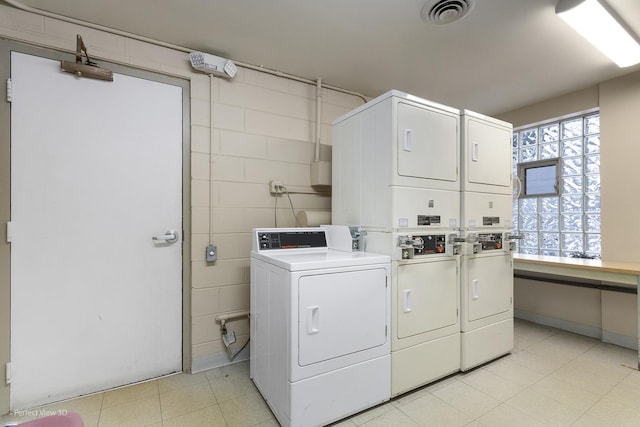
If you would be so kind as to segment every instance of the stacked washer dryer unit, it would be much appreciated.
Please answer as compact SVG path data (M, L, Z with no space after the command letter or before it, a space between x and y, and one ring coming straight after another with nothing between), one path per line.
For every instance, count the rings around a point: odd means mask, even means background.
M462 132L461 216L462 230L466 240L461 261L462 270L461 291L461 370L467 370L510 352L513 347L513 271L512 252L514 248L512 229L512 159L511 155L512 129L511 124L463 109L461 116Z
M359 225L366 231L366 250L390 255L392 260L391 333L391 395L395 396L460 370L459 271L461 246L456 240L460 225L459 132L460 111L397 91L390 91L336 120L333 125L332 188L332 224Z
M253 246L251 258L251 341L250 376L282 426L322 426L388 400L390 396L389 281L390 256L351 251L352 241L348 227L330 228L255 229L252 234ZM344 251L327 247L330 240L337 243L346 242ZM329 233L344 233L329 237Z

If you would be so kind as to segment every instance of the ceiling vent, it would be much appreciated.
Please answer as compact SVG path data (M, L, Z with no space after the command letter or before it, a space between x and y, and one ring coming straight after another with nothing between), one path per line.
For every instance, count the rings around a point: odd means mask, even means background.
M462 19L471 9L473 5L473 0L428 0L421 10L421 17L424 22L440 25L449 24Z

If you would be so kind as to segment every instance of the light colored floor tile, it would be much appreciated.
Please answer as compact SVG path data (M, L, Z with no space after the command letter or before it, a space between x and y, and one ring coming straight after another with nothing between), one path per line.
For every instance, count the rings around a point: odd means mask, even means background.
M396 408L391 408L391 410L379 416L368 421L360 426L367 427L417 427L420 425L414 421L408 416L398 409Z
M553 426L569 426L574 422L582 415L583 411L579 410L555 400L545 395L531 389L527 389L510 399L506 403L515 408L546 425Z
M163 421L163 427L226 427L227 424L218 405L216 404L175 418Z
M421 388L428 392L432 392L437 391L437 390L457 381L457 374L456 374L436 381L425 386Z
M502 404L481 417L476 421L487 427L545 427L544 424L521 411L506 404Z
M617 384L610 392L604 396L631 407L637 407L640 402L640 384L635 380L628 380L629 376L628 376ZM631 376L636 378L636 375Z
M630 372L628 368L618 365L611 365L581 358L578 358L554 372L551 376L565 382L576 385L596 394L603 395L609 392L618 383L624 379Z
M486 370L514 383L527 387L542 379L544 375L516 363L508 356L486 366Z
M280 427L280 424L274 419L269 419L271 420L264 421L254 425L256 426L254 427ZM342 427L347 427L347 426L351 427L355 424L346 424ZM337 424L340 425L342 424Z
M394 398L391 403L395 406L401 406L406 404L421 397L432 393L425 387L423 387L413 391L403 394Z
M101 413L101 411L95 411L97 412L86 413L81 415L82 419L83 419L84 427L98 427Z
M223 415L229 426L252 426L272 419L273 421L274 417L267 405L258 393L249 393L242 396L221 402L220 405Z
M446 426L450 427L463 426L472 421L470 417L431 394L428 394L397 408L408 416L414 421L422 426Z
M514 396L526 387L497 375L487 369L481 368L458 376L459 380L502 402L503 402Z
M145 426L162 421L159 397L156 395L103 409L101 412L98 427L117 427L140 426Z
M602 342L598 339L565 331L561 331L551 336L543 341L544 343L558 346L566 350L572 350L578 355L586 352Z
M234 372L232 373L218 376L208 379L217 401L221 402L247 394L249 392L258 392L248 374L249 373L241 372Z
M638 365L638 351L629 349L606 343L600 343L579 357L607 364L614 364L624 366L637 371Z
M103 408L107 408L113 406L142 398L158 394L159 392L157 380L141 383L108 391L104 393L104 397L102 405Z
M387 404L380 405L360 413L353 416L349 418L355 425L361 425L390 411L394 409L394 406L390 403L385 403Z
M599 394L591 392L577 385L564 381L559 380L558 377L549 376L543 379L534 385L529 389L543 395L583 412L587 410L603 397Z
M531 347L530 350L521 350L513 352L510 359L511 361L541 374L546 375L551 373L570 362L573 358L554 351L550 347L550 351L540 352L535 351L536 347Z
M172 390L164 393L160 393L160 401L162 409L162 415L163 419L170 419L211 406L217 403L208 381Z
M637 352L547 327L516 319L515 324L516 349L509 355L470 371L448 377L334 424L333 427L377 426L500 427L567 425L574 427L640 426L640 373L637 369ZM124 426L180 427L203 426L248 426L279 427L277 422L249 377L249 363L245 361L197 374L179 374L132 386L59 403L35 409L45 411L71 411L80 413L87 427ZM13 421L26 421L28 417L11 415L0 417L0 426ZM39 416L37 411L29 419Z
M207 381L207 375L203 372L194 374L182 373L174 375L169 376L158 379L158 388L160 393L162 393L176 389L188 386L193 385Z
M514 346L518 349L525 349L532 345L536 344L560 332L559 330L551 327L536 324L518 319L514 319Z
M68 412L75 412L81 415L94 412L101 410L103 401L104 393L95 394L53 404L37 409L44 412L60 413L65 411Z
M248 377L249 375L249 361L243 361L233 364L224 366L210 370L205 372L205 374L210 381L213 379L217 378L230 376L241 375Z
M585 414L600 420L605 425L613 425L617 427L636 427L640 425L640 410L635 407L631 407L606 396L593 406L593 407Z
M474 419L484 414L494 408L500 405L500 401L492 397L487 395L471 386L460 381L455 381L433 392L434 395L450 405Z
M571 427L616 427L616 425L611 423L609 420L603 420L592 416L588 414L585 414L578 419Z
M637 388L640 388L640 371L636 370L630 370L629 374L624 378L621 382Z

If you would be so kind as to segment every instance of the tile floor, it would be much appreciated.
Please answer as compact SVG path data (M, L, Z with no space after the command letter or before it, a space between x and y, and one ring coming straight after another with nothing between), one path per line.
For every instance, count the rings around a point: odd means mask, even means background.
M454 375L335 424L340 427L434 426L439 427L467 426L472 427L565 426L586 427L640 426L640 373L637 369L637 353L593 339L516 319L515 348L512 354L467 373ZM24 421L39 414L65 410L81 413L87 427L136 426L192 427L197 426L279 426L248 376L248 361L236 364L192 375L181 374L65 402L1 418L0 426L10 423Z

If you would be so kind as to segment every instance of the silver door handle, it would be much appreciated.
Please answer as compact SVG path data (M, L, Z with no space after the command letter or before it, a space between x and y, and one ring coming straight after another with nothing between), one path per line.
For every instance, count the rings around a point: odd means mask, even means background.
M165 243L176 243L178 240L179 236L177 231L173 230L169 230L163 235L153 236L152 239L154 242Z

